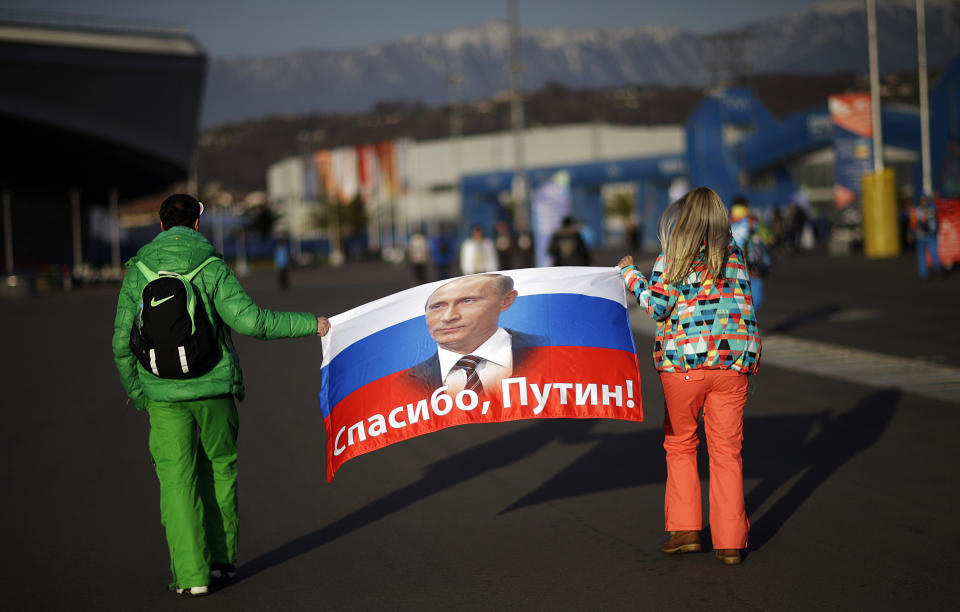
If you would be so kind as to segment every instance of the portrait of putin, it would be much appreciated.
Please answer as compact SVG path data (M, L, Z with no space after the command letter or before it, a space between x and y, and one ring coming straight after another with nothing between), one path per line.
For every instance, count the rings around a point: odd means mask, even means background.
M437 352L426 360L407 370L406 375L426 392L446 385L449 393L456 393L465 388L488 392L497 389L501 380L515 374L529 348L543 344L544 338L500 327L499 316L512 306L518 295L512 278L503 274L489 273L462 277L443 284L428 297L425 306L425 316L428 332L437 345Z

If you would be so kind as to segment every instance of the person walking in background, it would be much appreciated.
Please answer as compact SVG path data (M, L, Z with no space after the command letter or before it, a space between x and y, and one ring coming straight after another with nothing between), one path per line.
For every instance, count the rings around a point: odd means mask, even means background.
M471 236L461 245L460 258L460 266L462 274L467 275L478 273L498 271L499 267L496 251L493 242L485 236L483 228L476 224L471 231Z
M779 255L785 251L786 239L786 223L783 211L781 206L774 206L772 212L770 219L771 246L772 254Z
M734 240L743 252L750 276L753 299L753 306L755 310L760 308L764 295L764 279L772 264L772 256L768 246L771 241L770 233L760 222L749 208L746 197L742 195L734 196L730 209L730 218L731 232Z
M622 258L618 264L623 282L649 316L657 322L653 358L663 386L665 400L664 445L666 456L665 527L670 536L661 551L670 554L701 551L702 508L697 459L699 440L697 432L699 415L703 414L709 458L709 519L716 558L725 564L738 564L748 541L749 522L745 512L742 467L743 414L748 394L748 376L757 373L761 354L761 341L752 301L751 286L742 250L732 238L726 208L716 192L700 186L669 206L660 219L661 250L649 279L637 270L630 255Z
M430 247L427 239L422 230L417 230L410 237L407 247L407 260L410 265L413 277L414 284L417 285L427 282L427 269L430 258Z
M899 203L898 212L899 244L902 250L906 250L914 246L914 230L915 212L913 203L910 198L902 198Z
M525 227L520 227L517 232L516 241L516 248L517 258L516 267L521 268L529 268L535 266L535 260L533 236L529 229Z
M804 232L807 226L808 218L807 208L800 203L793 202L789 208L789 237L790 247L793 252L800 252L804 250L803 238Z
M115 364L128 397L138 410L146 410L150 417L149 446L160 485L160 511L170 554L172 578L169 588L185 595L206 595L211 582L231 579L236 571L239 524L237 490L237 438L239 419L235 401L245 398L242 374L230 329L264 340L326 334L330 327L328 320L310 313L276 312L258 307L245 292L237 278L198 229L202 204L187 194L174 194L165 199L159 210L162 232L126 263L127 271L119 295L112 342ZM190 341L169 347L176 372L160 372L160 356L168 354L160 340L191 331L192 337L207 331L206 352ZM174 295L146 299L148 286L161 286ZM203 353L202 366L190 362L194 348ZM145 367L142 354L146 343L155 344Z
M447 229L442 226L438 229L437 235L430 241L430 255L435 267L435 280L442 280L451 277L450 268L455 256L455 249L454 242L448 233Z
M274 253L274 263L277 274L278 284L279 288L286 290L289 286L289 270L290 266L288 246L285 240L279 239L276 243Z
M938 234L939 226L936 206L929 197L923 197L917 204L913 217L914 234L917 257L919 277L923 280L928 279L928 258L934 271L941 271L941 265L938 252Z
M631 214L626 223L625 230L625 236L627 248L631 254L635 254L639 253L641 229L636 219L636 216Z
M499 269L512 269L514 265L514 259L515 239L511 228L508 222L504 220L499 220L496 225L496 233L494 241L497 255Z
M576 220L572 216L568 216L563 219L561 227L556 230L552 236L548 248L548 254L552 257L554 266L586 266L590 264L590 253Z

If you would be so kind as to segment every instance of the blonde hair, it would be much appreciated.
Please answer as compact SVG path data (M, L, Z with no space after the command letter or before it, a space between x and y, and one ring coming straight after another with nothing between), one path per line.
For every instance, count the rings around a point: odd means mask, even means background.
M702 244L706 252L706 274L716 279L722 279L722 269L731 235L730 225L726 209L720 197L710 188L698 187L670 205L660 218L659 236L666 261L666 267L663 273L663 281L668 284L676 284L689 273Z

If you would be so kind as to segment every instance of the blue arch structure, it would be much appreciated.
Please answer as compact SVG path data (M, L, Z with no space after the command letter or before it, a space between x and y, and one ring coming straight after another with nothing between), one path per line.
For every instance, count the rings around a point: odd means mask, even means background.
M666 155L576 164L543 166L527 169L525 175L530 194L560 171L566 172L570 180L573 214L588 230L587 234L599 242L604 234L604 206L601 190L604 184L619 182L633 182L637 184L635 211L642 224L644 242L654 237L656 220L669 202L668 190L672 180L686 176L686 165L682 155ZM488 173L464 175L460 181L462 208L461 232L474 225L481 225L489 234L498 220L509 219L509 212L500 204L500 194L511 191L514 171L497 171Z
M691 186L710 186L727 202L736 194L746 194L753 206L762 207L788 202L795 192L796 187L786 168L786 162L794 157L830 145L832 141L832 127L826 106L810 111L798 113L781 120L775 119L751 91L744 89L729 89L708 95L697 108L686 124L686 154ZM750 189L742 186L741 175L754 172L767 171L772 179L768 187ZM724 143L726 127L733 125L745 136L738 143Z
M742 190L737 176L742 170L742 163L737 159L736 150L725 142L725 126L734 125L744 132L755 134L768 133L776 127L775 119L751 92L745 89L729 89L708 94L686 122L686 156L691 186L709 186L726 200Z
M683 154L531 168L525 174L531 192L562 170L570 176L574 214L589 227L594 236L603 236L604 209L600 190L605 182L634 182L638 185L635 211L642 222L642 236L645 247L656 243L656 221L669 202L668 187L675 178L686 178L691 186L710 185L727 203L735 194L746 194L752 205L761 208L788 203L798 190L787 169L787 163L801 155L833 145L833 127L826 105L777 120L748 89L729 89L707 95L685 124L686 150ZM953 61L930 93L931 166L934 192L960 197L960 56ZM499 199L501 193L510 191L514 172L502 171L462 176L459 184L463 203L461 231L476 223L490 232L498 220L509 218ZM883 108L881 118L884 144L920 153L920 112L913 108ZM766 173L765 187L744 187L744 175ZM735 126L743 136L737 143L723 142L728 126ZM917 163L913 172L914 194L922 192L921 166Z
M833 128L826 106L794 114L780 120L775 120L749 90L731 89L706 97L686 124L687 160L692 185L712 186L726 202L739 192L747 195L752 204L761 208L790 201L797 188L786 169L786 162L800 155L832 145ZM930 105L931 165L934 192L960 196L960 59L956 58L950 65L931 92ZM881 112L883 144L921 153L919 108L886 107ZM770 172L773 184L766 188L744 188L738 178L744 173L764 172ZM742 141L729 146L722 142L725 124L733 124L750 133ZM914 168L912 179L916 195L922 192L922 166L918 163Z
M951 63L930 94L931 115L930 122L931 146L931 170L934 192L951 197L960 197L960 120L960 56ZM918 168L916 182L920 184L919 174L922 170Z

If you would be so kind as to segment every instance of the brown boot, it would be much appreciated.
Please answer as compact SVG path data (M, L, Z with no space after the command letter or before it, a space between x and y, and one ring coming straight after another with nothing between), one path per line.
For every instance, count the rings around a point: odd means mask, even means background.
M701 551L700 536L698 531L670 531L670 538L663 546L661 550L667 554L676 554Z
M741 563L742 560L740 550L736 549L716 549L715 554L716 558L726 565L732 565Z

